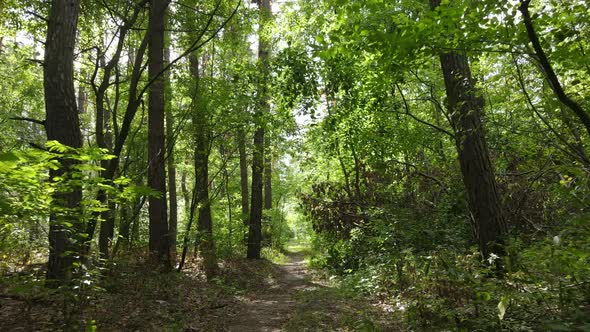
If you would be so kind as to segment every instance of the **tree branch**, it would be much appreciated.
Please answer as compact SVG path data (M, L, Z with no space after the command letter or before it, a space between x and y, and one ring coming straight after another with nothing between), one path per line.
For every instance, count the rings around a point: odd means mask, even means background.
M8 119L19 121L23 121L30 122L44 126L45 126L46 123L45 120L40 120L31 118L23 117L12 117Z
M436 125L425 121L419 118L412 114L409 110L409 106L402 91L400 86L396 83L395 85L397 88L404 104L405 109L405 113L402 113L409 116L418 122L428 126L432 128L445 134L454 139L455 135L447 130Z
M540 41L536 32L535 32L529 10L530 0L522 0L521 4L518 8L522 15L529 39L532 44L539 61L551 88L561 103L562 103L573 111L577 116L584 126L590 136L590 117L586 111L579 104L569 97L566 94L542 47Z

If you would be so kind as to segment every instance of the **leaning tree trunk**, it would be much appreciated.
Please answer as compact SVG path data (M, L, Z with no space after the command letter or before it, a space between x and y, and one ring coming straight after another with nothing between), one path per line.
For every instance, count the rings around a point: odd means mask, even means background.
M79 118L73 78L74 68L73 64L77 25L80 7L79 0L52 0L49 16L44 59L44 92L46 108L46 114L45 127L48 140L56 140L62 144L77 148L82 146ZM49 255L47 275L47 279L57 285L70 278L74 256L80 249L72 239L73 235L80 234L83 228L80 221L79 210L82 197L82 193L79 185L69 190L54 193L52 211L50 215L49 238ZM75 164L71 159L60 159L61 166L58 170L50 170L50 178L65 177ZM70 228L63 225L74 225Z
M270 0L258 0L258 5L260 14L260 18L258 56L263 74L261 86L259 86L259 103L255 118L257 127L254 136L254 141L252 167L252 183L251 202L247 251L247 258L254 259L259 259L260 257L262 234L263 184L265 139L264 119L265 113L269 113L270 107L266 82L268 77L270 45L269 37L262 32L263 29L270 20L272 14L271 9Z
M150 79L155 81L149 86L148 117L148 186L159 192L160 196L150 196L149 201L149 249L155 261L159 263L165 269L170 269L170 263L166 197L165 146L165 133L164 126L165 104L164 82L162 74L164 67L164 31L166 12L168 0L150 0L150 8L148 30L148 71Z

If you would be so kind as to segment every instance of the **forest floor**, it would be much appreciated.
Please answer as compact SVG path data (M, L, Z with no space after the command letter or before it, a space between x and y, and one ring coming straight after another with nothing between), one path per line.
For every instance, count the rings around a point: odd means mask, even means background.
M384 313L376 306L372 306L366 301L342 292L324 279L316 277L306 267L304 253L295 251L286 252L286 262L274 265L272 275L266 282L266 287L251 290L247 293L238 297L239 303L229 310L235 310L226 327L226 331L297 331L310 330L314 331L383 330L392 330L392 327L385 324Z
M10 287L9 282L0 284L0 329L14 331L94 330L99 331L234 331L238 332L259 331L398 331L399 327L391 325L392 314L384 311L382 307L306 268L304 251L296 248L284 253L279 262L273 263L265 259L255 261L240 259L227 260L220 264L219 278L206 282L195 261L190 263L182 274L172 272L165 274L157 273L140 264L122 262L99 282L100 287L90 288L80 293L60 295L45 291L43 287L34 286L24 291ZM74 305L65 305L74 298Z

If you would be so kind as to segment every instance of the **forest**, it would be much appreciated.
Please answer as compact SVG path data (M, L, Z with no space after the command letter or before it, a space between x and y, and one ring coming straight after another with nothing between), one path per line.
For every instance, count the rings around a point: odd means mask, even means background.
M0 331L590 331L590 8L583 0L0 0Z

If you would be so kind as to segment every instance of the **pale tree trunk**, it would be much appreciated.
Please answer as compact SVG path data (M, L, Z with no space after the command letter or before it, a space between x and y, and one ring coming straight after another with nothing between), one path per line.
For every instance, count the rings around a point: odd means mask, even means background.
M155 262L159 263L165 270L170 268L170 261L167 214L166 189L165 154L166 150L164 122L165 112L165 87L162 72L164 68L164 43L166 11L168 4L168 0L151 0L148 27L148 72L150 79L155 81L149 86L148 115L148 186L161 193L159 197L150 196L149 201L149 249Z
M48 140L55 140L63 144L76 148L82 147L79 117L76 100L73 75L74 71L73 64L77 25L80 7L79 0L53 0L50 8L44 58L44 93L46 109L46 116L45 127ZM72 191L53 194L53 208L61 210L61 213L51 212L50 217L49 240L49 256L47 274L49 285L57 285L70 278L74 255L67 252L77 253L81 249L69 239L81 233L83 228L79 217L82 194L81 188L75 186ZM50 178L65 177L75 164L71 159L60 159L61 165L59 169L50 171ZM71 230L66 228L66 223L72 224ZM62 215L64 209L69 212Z

